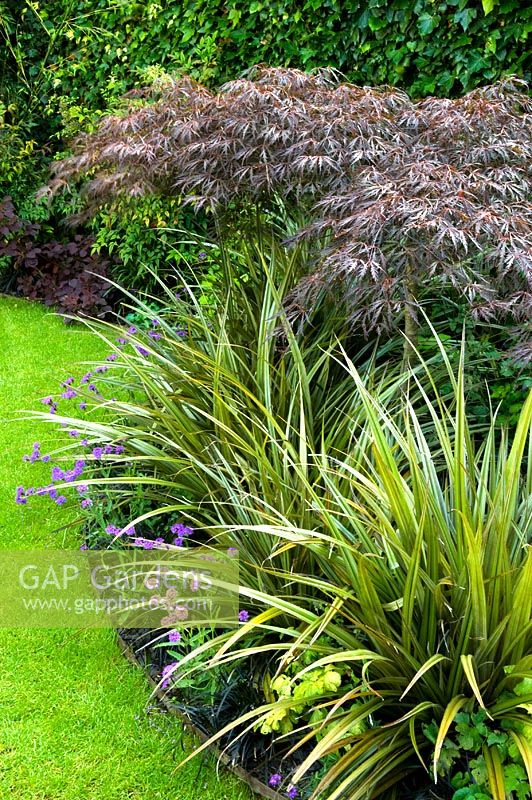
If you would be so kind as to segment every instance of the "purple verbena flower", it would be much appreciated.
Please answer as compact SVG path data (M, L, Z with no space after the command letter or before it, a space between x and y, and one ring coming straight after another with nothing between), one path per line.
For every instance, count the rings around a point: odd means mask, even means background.
M17 485L15 502L20 505L24 505L28 502L27 501L25 497L25 491L23 486L18 486Z
M85 384L89 382L91 377L92 377L92 373L90 372L88 372L81 378L80 383Z
M92 451L92 455L93 455L95 459L101 459L103 455L104 451L103 447L95 447Z
M150 540L146 539L142 537L136 537L133 544L138 547L142 547L143 549L150 550L154 548L154 542Z
M63 505L67 502L67 498L65 496L61 495L60 495L55 498L56 505Z
M88 546L85 543L81 545L79 549L82 551L88 550Z
M184 541L183 537L177 537L173 540L173 544L178 547L182 547L184 542Z
M74 377L70 377L61 383L61 386L66 387L74 383Z
M77 396L77 392L73 389L67 389L66 391L61 394L61 397L65 399L72 399L76 397Z
M192 535L193 531L191 527L183 525L182 523L174 523L170 529L172 534L176 535L180 537L184 537Z
M292 785L290 785L286 793L287 797L291 800L295 800L295 799L298 795L298 790L296 786Z
M49 396L41 399L41 403L47 405L53 405L54 401L53 402L53 397Z
M85 494L88 492L88 488L90 488L86 485L81 485L77 487L77 492L81 495Z
M65 474L63 470L59 467L58 466L54 466L51 473L51 477L53 481L59 481L64 480Z
M168 639L170 643L176 643L180 641L181 637L181 635L179 631L175 630L171 630L168 635Z
M157 327L160 325L160 321L157 319L155 318L151 320L151 323L153 327Z
M118 357L119 356L115 353L110 353L106 358L107 361L115 361Z
M108 372L108 367L104 365L99 365L95 370L95 372L101 374L106 372L107 370Z
M127 339L121 337L116 339L117 343L122 344L120 345L124 345L127 343Z
M81 502L81 507L85 509L91 507L93 504L92 500L89 498L84 498Z
M133 325L128 328L127 333L134 335L136 332L137 334L137 328Z
M162 672L162 676L161 674L162 680L161 687L166 688L170 685L171 677L177 666L179 662L172 662L174 663L164 666Z
M41 457L41 461L44 463L46 463L50 461L50 455L46 454Z
M150 338L157 341L161 339L162 338L162 334L158 332L154 331L149 331L148 335L149 335Z
M273 788L277 787L281 784L282 780L282 775L278 773L273 773L270 777L268 781L268 785Z
M80 435L78 430L74 429L73 429L69 431L69 434L70 436L75 438L79 436Z
M246 610L241 610L238 615L238 620L245 623L249 620L250 616L249 612Z
M79 409L83 411L84 410L87 408L87 404L86 402L83 402L79 403Z
M105 530L107 534L115 536L119 536L122 532L120 528L116 526L112 525L108 525Z
M149 351L145 348L137 344L136 349L139 354L145 358L149 357Z

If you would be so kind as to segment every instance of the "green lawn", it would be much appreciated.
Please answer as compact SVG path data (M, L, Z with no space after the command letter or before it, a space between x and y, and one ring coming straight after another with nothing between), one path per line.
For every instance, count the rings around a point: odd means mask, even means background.
M203 800L243 800L251 795L244 785L225 772L218 781L212 762L195 761L176 773L174 768L183 755L179 724L157 712L147 716L145 712L150 693L143 674L119 655L113 631L37 630L4 630L0 631L0 799L15 800L185 800L201 796ZM41 408L39 398L57 392L60 381L72 374L79 377L82 369L74 365L103 356L100 340L79 326L69 327L41 307L22 300L0 297L0 547L4 549L40 547L77 546L75 528L65 526L65 513L44 498L35 498L31 506L17 506L14 502L16 486L49 483L50 465L24 463L21 456L30 452L34 441L40 441L44 453L61 442L52 425L17 419L16 410Z

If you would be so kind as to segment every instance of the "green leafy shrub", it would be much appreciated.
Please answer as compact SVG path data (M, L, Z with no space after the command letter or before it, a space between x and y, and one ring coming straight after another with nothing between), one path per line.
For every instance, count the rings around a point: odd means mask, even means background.
M180 271L186 279L193 280L196 271L201 274L203 267L196 255L204 250L200 240L208 234L206 220L193 214L191 210L183 207L179 198L161 198L157 196L149 196L128 201L124 198L100 211L88 224L94 235L93 253L112 253L116 260L112 272L112 280L134 292L153 293L158 291L156 276L168 285L172 282L176 283L176 269ZM191 263L195 265L193 269L188 268Z
M299 4L277 1L273 3L210 0L141 4L130 0L111 6L103 0L77 0L67 5L56 0L45 5L27 3L5 15L4 29L18 29L19 48L31 51L33 71L38 72L49 45L47 35L55 38L45 66L49 101L62 92L97 108L111 96L127 91L138 74L157 64L169 71L194 69L196 78L218 84L257 62L307 69L328 65L340 70L351 79L365 84L384 83L407 87L416 95L460 93L508 74L523 74L528 68L526 48L529 20L526 8L516 0L501 2L473 0L448 0L437 5L427 0L409 6L399 0L383 5L352 0L346 4L333 0L307 0ZM17 62L8 50L4 59L11 76L17 76Z

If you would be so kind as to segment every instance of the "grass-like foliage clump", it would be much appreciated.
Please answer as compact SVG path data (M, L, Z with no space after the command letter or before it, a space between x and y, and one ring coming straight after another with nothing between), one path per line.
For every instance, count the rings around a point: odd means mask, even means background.
M161 680L167 690L189 687L206 668L227 678L229 665L247 671L260 700L223 720L213 738L233 748L248 736L266 737L279 761L270 783L294 798L298 792L322 798L407 798L430 790L443 797L527 798L532 774L532 662L531 583L532 395L526 400L514 431L505 431L494 412L482 428L469 426L463 351L455 371L442 343L436 341L437 358L404 369L400 362L337 342L338 321L327 317L311 332L296 338L283 311L283 290L298 269L273 246L249 252L246 270L230 274L224 299L212 308L198 303L191 287L178 298L168 290L166 308L135 304L136 323L127 330L106 324L98 329L113 350L98 384L107 410L103 421L90 413L75 425L94 455L96 471L85 482L95 503L88 511L97 520L97 505L116 509L121 518L115 539L130 525L148 532L151 547L167 542L156 527L179 514L195 534L174 543L175 547L219 544L239 550L241 611L232 631L215 630L190 651L175 648Z

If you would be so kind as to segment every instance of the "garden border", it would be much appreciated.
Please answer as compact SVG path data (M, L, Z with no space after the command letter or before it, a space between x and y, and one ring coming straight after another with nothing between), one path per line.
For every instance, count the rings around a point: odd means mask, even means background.
M153 694L164 707L168 713L180 720L189 731L203 743L207 741L210 737L193 724L187 715L177 709L164 691L156 687L160 686L149 674L145 664L140 661L131 647L117 631L117 639L119 648L127 660L144 672L149 684L154 690ZM241 767L232 763L230 757L213 745L207 749L232 773L247 784L254 793L272 800L285 800L284 797Z

